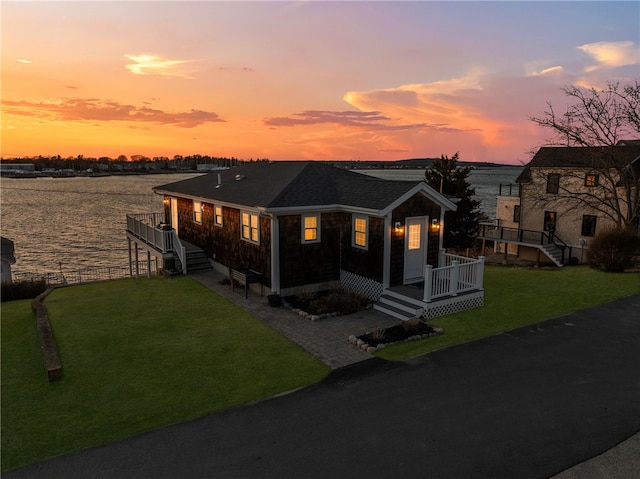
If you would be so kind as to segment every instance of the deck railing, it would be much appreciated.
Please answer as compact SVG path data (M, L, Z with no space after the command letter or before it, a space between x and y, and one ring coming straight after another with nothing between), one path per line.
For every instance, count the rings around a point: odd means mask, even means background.
M164 222L164 213L144 213L142 214L127 214L127 231L162 253L176 253L181 263L183 273L187 274L186 249L173 228Z
M83 270L37 273L39 272L13 272L12 277L13 282L24 281L43 281L49 286L71 284L79 284L113 280L127 278L131 277L150 276L158 273L158 268L157 261L153 261L149 263L146 261L139 261L136 266L135 262L131 265L100 267L81 269ZM131 272L136 270L136 275Z
M565 263L565 257L570 258L572 254L572 247L568 245L552 231L540 231L503 227L492 224L485 223L480 225L480 230L479 237L501 241L508 241L542 246L549 245L553 245L560 249L562 254L561 262Z
M447 254L441 252L441 264L445 264L445 266L434 268L430 265L426 265L424 273L425 282L423 300L425 302L430 302L435 299L447 296L457 296L458 294L470 291L479 291L483 290L484 267L485 257L481 256L476 259Z

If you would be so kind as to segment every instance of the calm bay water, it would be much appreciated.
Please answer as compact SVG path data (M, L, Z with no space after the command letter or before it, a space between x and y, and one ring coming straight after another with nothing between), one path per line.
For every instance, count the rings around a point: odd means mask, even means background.
M80 270L86 268L106 266L123 266L128 264L128 254L125 230L127 213L162 212L162 198L152 192L152 187L196 176L196 173L170 174L94 177L16 179L1 178L1 235L14 241L17 262L11 268L16 273L39 273ZM495 216L495 201L499 183L513 183L521 171L522 167L503 167L473 170L469 178L484 211L490 217ZM363 173L384 178L406 180L421 180L424 176L424 170L359 170Z

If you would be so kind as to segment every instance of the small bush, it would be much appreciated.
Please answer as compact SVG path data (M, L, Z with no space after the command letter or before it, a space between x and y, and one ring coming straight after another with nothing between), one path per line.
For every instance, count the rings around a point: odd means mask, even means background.
M627 268L631 267L633 258L640 247L640 238L635 231L629 229L617 228L603 231L593 239L587 253L588 264L593 268L609 272L622 272Z
M1 302L35 298L47 289L47 284L44 279L39 280L32 280L9 282L3 282L1 285Z
M317 315L336 313L343 314L351 314L364 309L371 301L364 296L342 288L335 288L337 289L326 290L314 293L304 292L298 295L289 296L284 299L294 308L300 309L310 314Z

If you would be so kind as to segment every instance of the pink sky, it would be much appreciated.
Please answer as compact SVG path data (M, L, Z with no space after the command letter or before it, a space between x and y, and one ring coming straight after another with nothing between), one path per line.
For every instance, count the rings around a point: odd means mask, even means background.
M140 154L151 157L196 154L242 158L361 160L389 160L459 154L462 160L519 164L530 160L530 151L543 144L549 134L536 128L527 118L544 112L548 100L560 111L567 101L560 88L569 85L600 88L611 82L629 83L639 79L640 3L630 2L107 2L2 2L2 157L45 155L112 157Z

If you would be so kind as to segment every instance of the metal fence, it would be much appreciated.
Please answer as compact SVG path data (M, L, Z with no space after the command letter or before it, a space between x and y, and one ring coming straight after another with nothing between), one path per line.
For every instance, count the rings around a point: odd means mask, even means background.
M131 267L129 265L104 267L88 268L83 270L39 273L25 272L13 272L12 277L13 282L26 281L45 281L47 285L54 286L54 285L77 284L105 281L132 277L136 277L136 269L140 278L141 277L154 275L159 273L156 257L149 263L150 269L149 271L147 261L138 261L138 269L134 262Z

